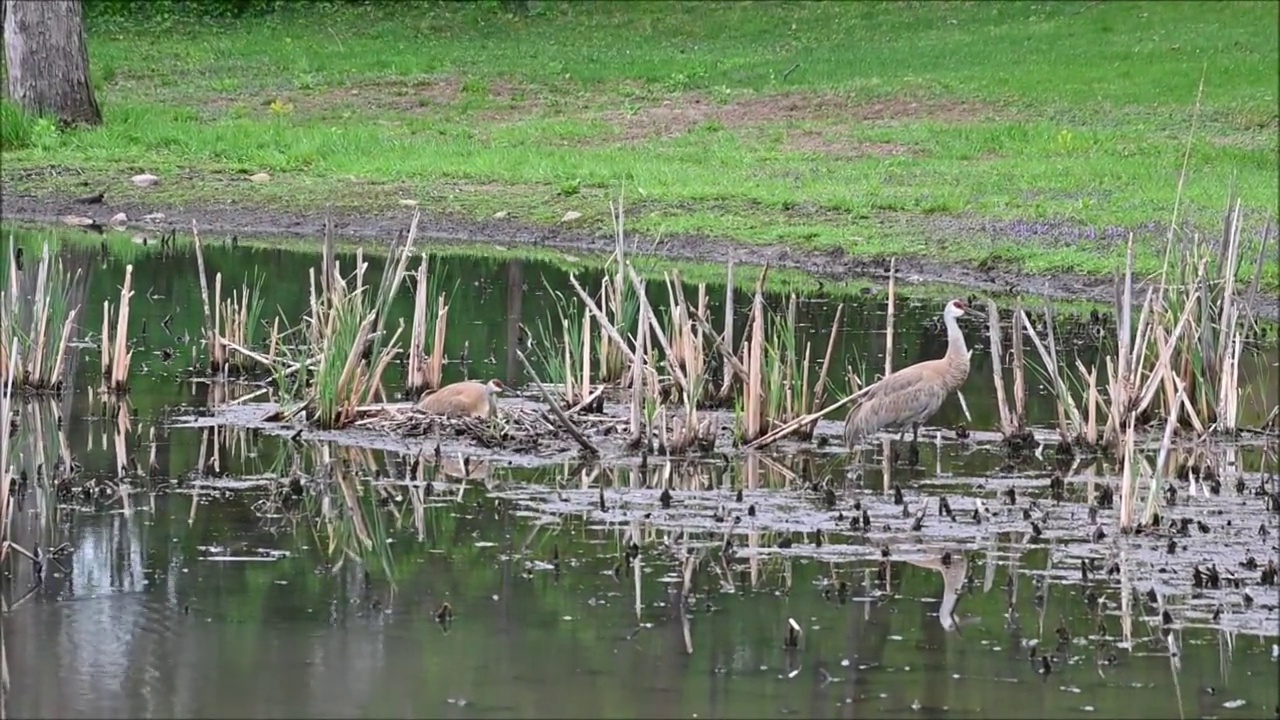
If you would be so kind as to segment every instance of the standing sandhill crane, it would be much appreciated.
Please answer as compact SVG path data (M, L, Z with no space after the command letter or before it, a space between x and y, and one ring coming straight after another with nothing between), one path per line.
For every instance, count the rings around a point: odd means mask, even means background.
M430 413L447 416L491 418L497 414L497 395L505 390L504 384L498 379L492 379L485 383L470 381L452 383L422 397L417 404L418 408Z
M868 388L863 400L847 417L844 432L846 447L853 448L860 439L883 428L900 429L899 441L909 426L913 431L912 445L917 443L919 426L937 411L948 396L963 384L969 372L969 353L957 321L968 309L966 302L957 298L947 304L943 313L948 339L948 349L943 358L920 362L890 374Z

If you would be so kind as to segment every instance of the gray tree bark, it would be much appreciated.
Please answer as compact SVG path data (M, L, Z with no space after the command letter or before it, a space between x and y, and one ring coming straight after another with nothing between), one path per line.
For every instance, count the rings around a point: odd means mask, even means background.
M4 40L8 96L28 113L57 118L62 125L96 125L102 122L101 112L94 96L89 76L89 67L83 20L83 8L80 0L4 0Z

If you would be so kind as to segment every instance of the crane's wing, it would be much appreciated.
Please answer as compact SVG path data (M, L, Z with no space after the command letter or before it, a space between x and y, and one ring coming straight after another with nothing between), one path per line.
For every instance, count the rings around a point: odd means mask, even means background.
M928 384L933 375L932 368L927 364L934 361L926 361L903 369L888 376L870 386L866 394L863 398L863 402L871 400L910 392L922 384Z

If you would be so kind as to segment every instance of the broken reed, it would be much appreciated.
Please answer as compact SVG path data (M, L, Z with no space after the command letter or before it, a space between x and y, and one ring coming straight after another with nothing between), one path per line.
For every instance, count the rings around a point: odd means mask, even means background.
M112 306L110 300L103 300L103 320L101 342L101 358L104 392L116 396L127 394L129 389L129 373L133 351L128 342L128 329L131 299L133 297L132 282L133 265L129 264L125 269L125 276L115 314L115 324L114 336L112 330Z
M1114 306L1116 318L1115 346L1099 366L1086 367L1077 357L1068 362L1057 346L1052 309L1044 307L1046 337L1042 341L1025 311L1017 318L1041 357L1041 373L1057 400L1058 430L1063 439L1086 447L1100 445L1117 455L1124 454L1130 430L1164 422L1169 436L1181 429L1200 435L1211 432L1233 435L1240 427L1239 368L1245 340L1256 322L1248 312L1258 295L1270 232L1264 231L1252 259L1252 281L1246 290L1238 284L1244 255L1240 200L1230 197L1219 242L1213 242L1201 236L1180 236L1171 230L1167 239L1163 266L1136 304L1133 270L1134 247L1132 234L1128 240L1125 274L1116 281Z
M736 352L724 338L732 336L733 311L726 312L725 334L717 333L708 320L706 285L698 286L698 305L691 309L678 273L668 273L665 278L669 299L669 334L663 331L646 296L644 284L633 268L627 267L641 304L642 337L648 338L650 329L658 345L638 340L637 347L649 348L647 366L656 367L656 351L662 351L663 366L671 375L684 411L672 433L661 432L669 452L682 452L695 448L708 450L714 442L714 427L709 417L699 418L698 409L710 403L723 402L723 392L731 393L736 411L738 440L745 443L765 435L773 427L803 415L822 402L836 328L832 332L816 388L811 379L811 345L806 343L804 354L797 353L798 300L793 294L786 314L770 314L763 302L767 268L763 269L758 279L747 324L749 331ZM708 354L718 354L726 369L726 384L718 397L711 393ZM656 404L658 397L649 397L648 405Z
M1023 328L1019 320L1026 318L1019 301L1015 301L1010 328L1010 367L1013 377L1012 398L1006 391L1004 376L1003 328L998 308L994 300L987 300L989 331L988 331L992 360L992 367L1002 438L1011 451L1031 449L1035 443L1034 436L1027 427L1026 410L1027 389L1026 382L1026 361L1023 346ZM1064 425L1065 420L1061 402L1058 406L1059 431L1065 441L1069 438ZM1056 364L1050 364L1051 378L1046 378L1045 384L1052 388L1058 387L1059 380L1056 374ZM1048 346L1056 347L1051 333Z
M255 272L253 286L243 283L238 293L234 291L225 301L222 297L222 276L220 272L215 275L213 292L211 296L204 263L203 248L197 228L193 222L193 240L200 283L203 322L206 345L209 349L209 371L213 376L225 379L232 374L244 374L249 371L246 363L231 358L233 353L276 372L279 380L277 352L280 348L281 335L278 317L272 322L268 353L265 357L253 351L258 342L258 335L266 325L261 318L263 304L262 293L263 275Z
M222 300L222 275L219 271L215 277L214 284L213 324L211 332L206 330L210 351L210 373L224 378L233 373L240 374L248 370L244 364L229 357L230 347L251 348L256 347L261 329L261 312L263 304L261 291L263 276L256 272L252 288L245 282L238 292L234 291L228 299Z
M14 376L14 387L30 392L59 392L63 386L67 367L68 347L76 316L80 307L77 289L82 290L80 270L71 275L66 271L60 259L52 255L48 241L43 244L39 262L33 272L24 267L23 250L11 240L3 300L0 300L0 377ZM18 354L11 353L10 348L17 348Z
M634 288L627 280L627 269L630 265L625 242L624 227L625 223L623 199L620 195L617 204L611 202L610 207L615 229L615 248L606 265L609 271L602 280L599 296L601 309L614 327L629 330L637 327L641 301ZM600 333L598 342L599 378L602 383L626 382L629 370L625 349L619 346L618 341L606 333Z
M730 285L723 334L710 323L706 285L698 286L695 305L686 297L678 271L663 276L667 294L667 322L661 323L647 295L646 285L629 262L623 261L624 268L639 304L638 317L629 341L573 275L569 281L587 311L579 325L566 300L555 294L562 327L560 334L543 326L543 335L562 338L555 351L542 351L543 363L559 379L584 368L585 349L595 345L584 336L594 327L618 349L630 367L622 384L631 388L632 445L652 447L648 440L656 434L658 446L672 452L711 447L715 430L710 418L700 415L699 409L731 401L738 412L738 437L746 443L767 433L771 427L807 414L824 403L829 369L838 330L829 336L820 372L813 373L811 343L800 353L797 340L799 299L793 296L785 314L770 313L764 305L765 269L759 278L747 322L748 331L738 348L732 347L734 312ZM663 405L675 401L682 409L669 429ZM721 360L724 377L717 390L711 359ZM807 422L803 432L811 438L814 421ZM567 349L584 347L582 354Z
M408 355L405 395L416 401L424 392L441 388L449 307L446 294L441 288L441 275L428 273L428 258L424 255L415 274L414 310ZM426 351L430 337L430 352ZM431 299L435 300L433 312Z
M571 302L564 294L544 283L555 304L554 317L539 318L536 325L542 338L557 338L560 342L535 344L533 354L543 368L543 375L550 385L560 388L560 401L565 410L585 404L594 410L600 410L601 386L592 391L592 377L596 378L601 385L613 383L626 387L631 383L634 352L628 349L626 337L634 335L642 324L639 319L642 300L628 278L630 263L625 244L623 203L621 198L610 205L615 227L615 249L605 264L606 270L597 293L589 294L572 278L571 283L589 311ZM592 325L602 325L608 327L595 334Z
M663 280L667 297L665 323L648 298L646 282L640 278L625 248L621 202L612 205L617 243L598 293L588 292L572 273L569 280L580 306L548 287L557 307L553 316L538 326L547 342L535 343L535 351L551 387L562 388L558 405L576 410L599 398L604 384L615 383L631 391L631 446L680 452L696 448L707 449L714 443L715 425L699 411L710 406L730 404L737 408L739 438L749 442L776 426L823 405L836 332L829 338L820 373L813 373L811 344L798 353L797 328L798 298L792 297L787 312L775 315L765 309L763 290L768 268L760 274L748 320L746 337L734 347L733 264L728 265L723 333L715 330L709 317L709 298L705 284L690 301L678 272L665 273ZM664 408L673 403L680 407L670 423ZM803 434L811 437L815 421L808 421ZM718 359L722 376L712 378Z
M0 379L3 384L0 388L0 563L7 557L10 541L10 519L12 512L11 485L14 475L10 460L10 444L15 434L11 427L13 390L15 385L17 369L21 363L19 346L16 339L11 339L2 350L12 361L6 364L4 375Z

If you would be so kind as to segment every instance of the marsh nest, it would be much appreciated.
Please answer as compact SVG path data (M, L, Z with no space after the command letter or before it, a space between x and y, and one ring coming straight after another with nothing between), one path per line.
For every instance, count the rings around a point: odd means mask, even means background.
M428 413L416 408L389 409L375 416L358 421L356 426L402 437L449 436L465 439L485 448L519 452L537 453L559 448L574 441L547 410L527 407L511 407L500 410L498 417L491 419L468 417L449 417ZM584 416L574 416L574 423L584 432L595 434L612 432L617 421L611 418Z

